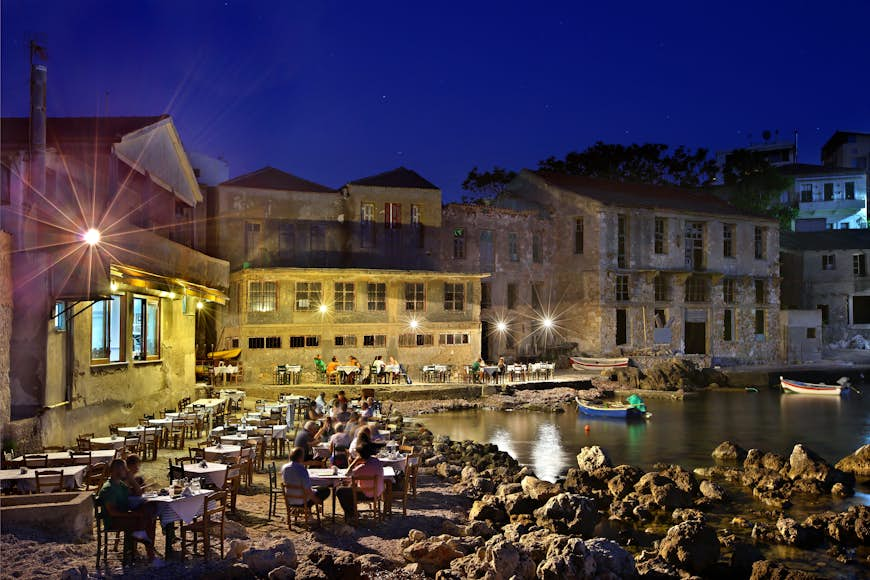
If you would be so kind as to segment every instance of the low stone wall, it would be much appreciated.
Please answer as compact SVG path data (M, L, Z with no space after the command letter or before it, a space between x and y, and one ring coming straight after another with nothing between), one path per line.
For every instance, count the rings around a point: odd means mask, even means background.
M6 496L0 500L0 530L4 533L19 533L25 530L38 530L45 539L52 540L80 542L92 540L94 517L92 494L88 492L64 492L58 493Z

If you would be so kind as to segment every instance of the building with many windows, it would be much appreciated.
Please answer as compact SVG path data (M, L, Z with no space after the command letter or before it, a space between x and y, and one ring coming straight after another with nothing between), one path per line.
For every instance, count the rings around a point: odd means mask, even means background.
M218 317L217 348L242 348L246 380L269 380L277 364L302 364L308 380L312 378L314 355L345 360L352 354L367 365L376 355L393 356L410 368L429 362L467 364L480 354L480 274L442 268L438 251L442 233L441 191L414 171L403 168L356 180L336 190L269 167L229 180L214 189L209 211L214 215L210 237L214 254L231 262L230 305Z
M544 172L523 171L491 207L449 206L445 209L444 230L453 236L441 245L445 267L493 273L492 280L484 280L482 320L487 326L491 359L498 355L535 356L566 343L575 343L579 351L594 354L638 351L655 347L745 361L770 360L778 354L778 225L773 219L743 214L728 203L691 190L623 183Z
M782 194L781 201L797 205L799 212L794 223L794 230L799 232L832 229L858 229L867 227L867 204L868 174L866 170L843 167L802 164L793 164L778 168L780 172L794 179L792 188Z
M822 147L821 156L824 165L838 167L845 167L870 171L870 132L836 131Z

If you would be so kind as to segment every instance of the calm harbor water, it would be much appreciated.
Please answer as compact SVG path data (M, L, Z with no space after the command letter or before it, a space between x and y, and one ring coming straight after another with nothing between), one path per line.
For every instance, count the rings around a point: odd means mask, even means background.
M712 464L711 452L721 441L729 439L747 448L755 447L788 455L795 443L802 442L832 463L870 441L870 388L866 385L858 385L864 396L853 394L843 398L784 395L772 389L756 393L734 392L708 392L681 400L647 400L648 408L654 415L648 420L631 422L587 417L571 411L561 414L516 411L512 412L478 410L449 412L418 418L434 433L448 435L454 440L470 439L482 442L492 442L524 464L530 465L539 477L552 481L576 463L576 455L583 446L599 445L607 450L615 464L627 463L647 468L657 462L678 463L688 468Z

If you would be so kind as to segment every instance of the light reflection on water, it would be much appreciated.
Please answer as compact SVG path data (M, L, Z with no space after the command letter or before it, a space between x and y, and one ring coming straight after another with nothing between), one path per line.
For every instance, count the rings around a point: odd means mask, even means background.
M540 478L552 480L576 463L574 457L581 447L598 444L606 449L615 463L627 463L647 468L657 462L679 463L689 468L711 464L710 452L723 440L733 440L747 448L755 447L788 455L795 443L802 442L832 463L870 441L870 396L850 396L845 398L784 395L772 390L756 393L730 392L712 392L681 400L647 400L648 408L654 415L647 421L629 422L588 417L572 412L553 414L531 412L457 411L418 418L437 434L445 434L456 440L471 439L482 442L492 442L524 464L529 464Z

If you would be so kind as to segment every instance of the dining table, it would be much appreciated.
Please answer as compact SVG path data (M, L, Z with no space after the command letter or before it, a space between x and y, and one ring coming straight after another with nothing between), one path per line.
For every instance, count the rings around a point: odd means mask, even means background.
M203 449L206 460L217 460L219 461L225 458L234 457L240 457L242 447L239 445L225 445L221 444L221 445L210 446Z
M74 459L67 450L62 452L52 452L45 454L48 458L48 467L62 467L76 465L82 465L83 455ZM99 449L97 450L91 450L91 463L106 462L110 462L117 454L116 449ZM12 459L11 463L19 468L24 460L24 456L19 456Z
M186 476L191 477L205 477L218 489L222 489L226 480L227 468L227 464L206 461L204 465L201 463L185 463L183 469Z
M243 433L241 434L220 436L221 443L225 445L240 445L250 442L257 442L262 439L262 437L254 434Z
M108 449L119 450L125 447L126 439L120 436L106 436L102 437L95 437L90 439L91 449Z
M246 392L242 390L238 389L221 389L219 392L219 397L222 399L229 399L235 403L239 403L246 398Z
M27 493L36 491L36 473L47 471L55 471L59 469L63 471L63 485L64 489L71 490L77 489L81 486L85 473L88 468L88 465L75 465L59 468L27 468L22 472L21 468L0 470L0 488L6 489L14 486L21 492Z
M347 469L338 469L334 472L333 468L309 468L309 477L312 486L330 487L332 499L332 523L335 523L336 515L336 490L344 484L350 484L351 475L347 473ZM385 509L392 502L392 483L395 481L396 473L392 467L384 466L384 481L385 485L384 500Z

